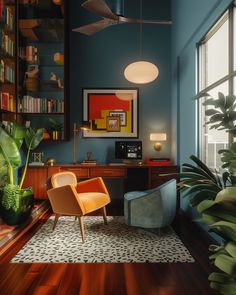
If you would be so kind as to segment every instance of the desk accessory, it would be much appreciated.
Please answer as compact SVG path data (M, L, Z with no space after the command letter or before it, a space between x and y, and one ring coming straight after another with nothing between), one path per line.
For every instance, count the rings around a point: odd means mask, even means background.
M168 158L154 158L146 157L145 162L147 164L151 166L169 166L173 165L170 159Z

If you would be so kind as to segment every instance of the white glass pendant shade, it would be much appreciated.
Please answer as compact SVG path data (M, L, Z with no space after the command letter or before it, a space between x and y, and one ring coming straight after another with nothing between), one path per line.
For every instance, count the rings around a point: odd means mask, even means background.
M144 61L138 61L130 64L125 68L124 75L127 80L133 83L140 84L144 84L149 83L153 81L158 77L159 73L159 71L156 65L150 62Z

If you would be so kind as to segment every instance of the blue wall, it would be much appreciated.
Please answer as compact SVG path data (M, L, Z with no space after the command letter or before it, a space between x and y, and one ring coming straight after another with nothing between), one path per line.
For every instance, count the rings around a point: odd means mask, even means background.
M228 0L213 0L209 1L203 0L172 0L172 18L173 22L172 31L172 72L172 156L179 165L189 161L190 154L197 154L197 125L196 106L193 98L196 93L196 45L204 35L221 15L232 1ZM181 199L181 204L182 208L189 212L190 215L195 215L195 211L190 211L186 200Z
M70 142L61 143L57 142L48 144L42 144L39 149L44 151L44 157L54 156L58 162L72 162L73 158L73 151L72 130L73 122L80 122L82 117L82 88L104 88L137 87L137 85L132 84L125 80L123 73L125 66L139 57L139 24L126 24L110 27L92 36L88 37L79 33L72 32L72 28L101 19L79 6L85 1L72 0L70 6L70 119L71 138ZM139 139L143 141L144 157L148 155L155 156L155 153L149 140L149 133L163 131L168 134L168 140L163 146L162 156L170 156L171 128L171 44L171 26L149 25L143 25L143 57L157 64L160 70L160 74L157 80L151 83L139 87ZM100 162L114 161L114 143L115 139L84 139L79 134L78 139L77 157L78 162L82 161L86 156L87 151L93 152L93 157ZM170 19L171 9L170 4L171 0L149 0L143 2L143 17L149 19ZM125 2L125 15L131 17L139 17L139 0L130 0ZM114 5L117 1L106 2Z

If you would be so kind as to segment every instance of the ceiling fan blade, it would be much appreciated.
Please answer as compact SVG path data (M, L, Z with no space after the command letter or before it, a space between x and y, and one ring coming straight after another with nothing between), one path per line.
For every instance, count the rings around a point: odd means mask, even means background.
M105 2L106 1L100 0L86 0L81 6L93 13L94 13L102 17L114 20L118 20L118 15L114 14Z
M109 26L113 25L116 22L113 22L108 19L104 19L87 25L85 25L74 29L71 31L79 32L81 33L89 36L94 34Z
M166 20L150 20L140 19L136 19L120 16L119 17L119 22L122 23L122 22L127 23L140 23L155 24L168 25L172 24L172 21Z

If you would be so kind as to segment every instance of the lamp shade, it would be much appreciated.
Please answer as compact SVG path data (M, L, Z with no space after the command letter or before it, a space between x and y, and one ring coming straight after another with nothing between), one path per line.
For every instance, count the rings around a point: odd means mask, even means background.
M156 65L150 62L144 61L138 61L130 64L125 68L124 75L127 80L133 83L140 84L144 84L149 83L153 81L158 77L159 73L159 71Z
M82 121L82 123L80 127L80 130L85 130L83 131L88 130L90 129L90 121Z
M153 141L166 141L167 138L166 133L151 133L150 136L150 140Z

